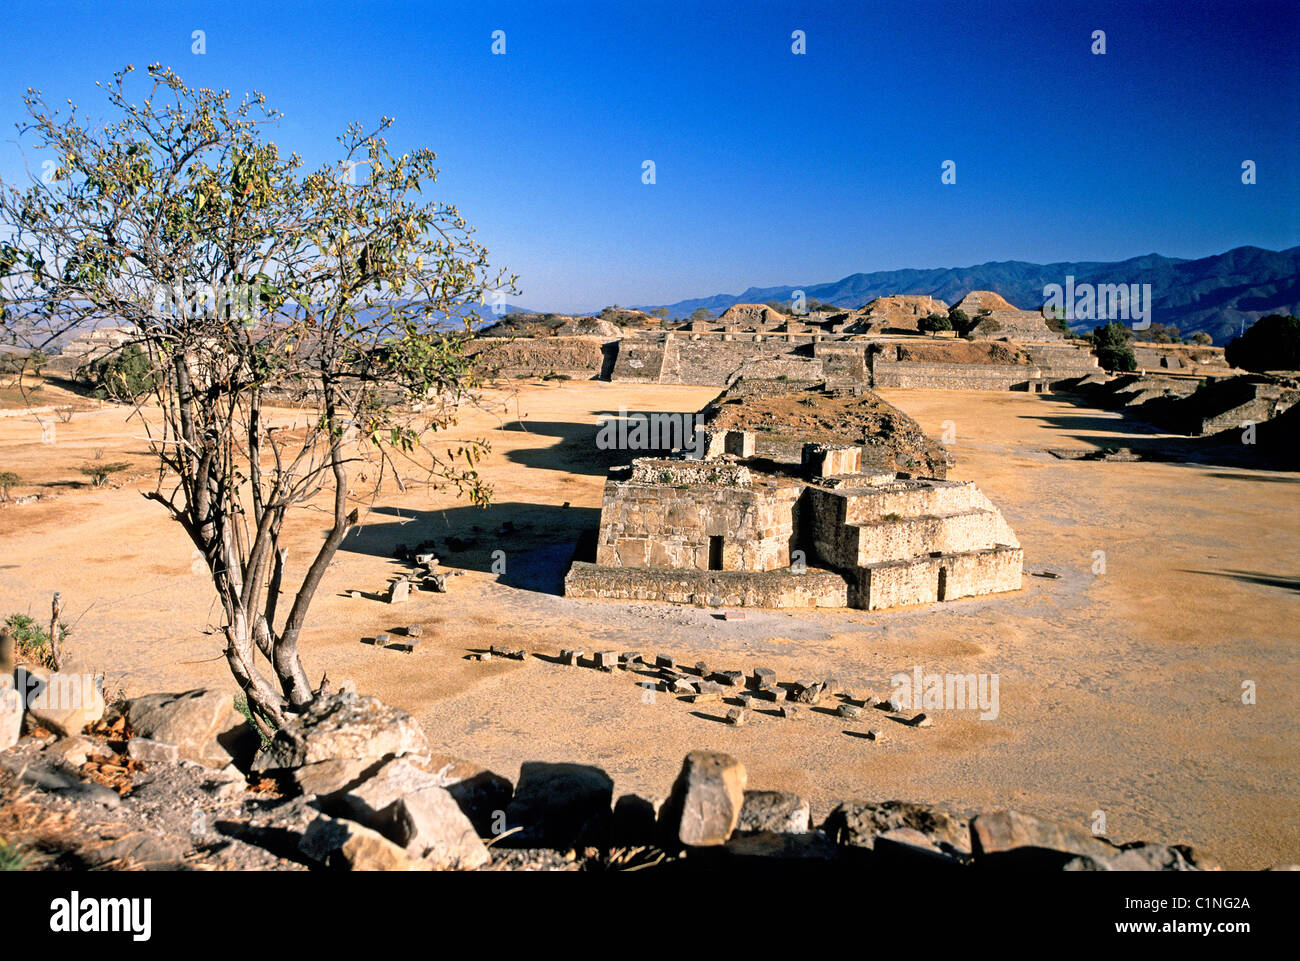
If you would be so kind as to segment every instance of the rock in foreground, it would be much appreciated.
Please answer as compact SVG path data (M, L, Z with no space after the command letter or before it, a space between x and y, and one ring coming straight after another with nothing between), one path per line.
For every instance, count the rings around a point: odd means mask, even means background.
M688 754L660 816L660 823L666 843L675 846L711 846L724 844L736 827L743 807L747 775L744 766L726 753L707 751L695 751Z

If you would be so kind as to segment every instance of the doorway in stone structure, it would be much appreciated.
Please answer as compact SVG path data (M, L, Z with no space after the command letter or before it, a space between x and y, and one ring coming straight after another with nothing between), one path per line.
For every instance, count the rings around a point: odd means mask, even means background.
M723 569L723 536L709 536L709 570L720 571Z

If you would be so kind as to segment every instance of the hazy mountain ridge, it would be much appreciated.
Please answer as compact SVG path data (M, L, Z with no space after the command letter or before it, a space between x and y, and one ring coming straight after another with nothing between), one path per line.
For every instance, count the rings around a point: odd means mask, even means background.
M1241 326L1270 313L1300 313L1300 246L1277 252L1245 245L1204 259L1179 259L1150 254L1115 262L1064 262L1037 264L1021 261L992 262L968 267L899 270L852 274L835 282L748 289L737 295L720 294L649 307L666 306L671 316L684 317L701 306L716 313L736 303L787 301L795 290L802 289L809 298L844 307L858 307L879 296L891 294L929 295L953 304L972 289L990 289L1026 310L1041 307L1045 284L1064 284L1067 274L1080 283L1152 284L1152 322L1177 326L1185 336L1203 330L1221 344L1239 332ZM1090 329L1096 322L1074 322L1076 330Z

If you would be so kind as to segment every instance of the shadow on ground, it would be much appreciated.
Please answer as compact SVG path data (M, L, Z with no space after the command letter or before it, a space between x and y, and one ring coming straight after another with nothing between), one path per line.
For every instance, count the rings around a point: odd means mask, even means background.
M1210 571L1204 570L1182 569L1183 572L1209 576L1228 578L1233 580L1286 590L1300 592L1300 576L1274 575L1258 572L1231 570Z
M605 449L597 445L603 431L599 415L593 415L591 422L514 420L499 429L506 431L525 433L550 441L538 446L507 451L506 459L527 467L599 476L606 474L611 467L629 463L635 457L656 456L667 453L674 447L692 440L689 431L684 440L680 432L687 426L688 413L656 411L626 411L626 425L620 430L621 412L610 412L613 426L603 432L615 445ZM638 442L636 420L643 420L646 442ZM659 444L649 445L648 441L657 439L651 434L659 434ZM677 424L671 431L664 429L669 424Z
M365 522L346 537L340 550L377 557L395 558L399 547L412 551L427 549L436 555L444 568L495 573L503 585L522 590L555 594L562 593L563 578L578 547L585 553L599 522L599 510L503 501L482 509L466 505L435 511L414 511L385 507L374 508Z

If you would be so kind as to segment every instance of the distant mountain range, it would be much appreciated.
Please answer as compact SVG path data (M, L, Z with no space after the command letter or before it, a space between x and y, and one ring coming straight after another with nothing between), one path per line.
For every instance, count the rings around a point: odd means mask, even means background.
M684 318L701 306L717 313L734 304L789 300L796 289L803 289L806 297L841 307L860 307L876 297L892 294L928 295L953 304L971 290L993 290L1020 308L1037 309L1043 305L1046 284L1065 284L1067 275L1075 277L1075 283L1151 284L1152 306L1151 321L1177 327L1184 336L1204 330L1221 345L1262 316L1272 313L1300 315L1300 246L1278 252L1245 245L1215 256L1189 260L1151 254L1117 262L1068 262L1038 264L1020 261L992 262L971 267L899 270L852 274L836 282L748 289L738 295L721 294L660 305L647 305L641 309L667 308L671 317ZM1073 322L1074 330L1091 329L1097 322Z

